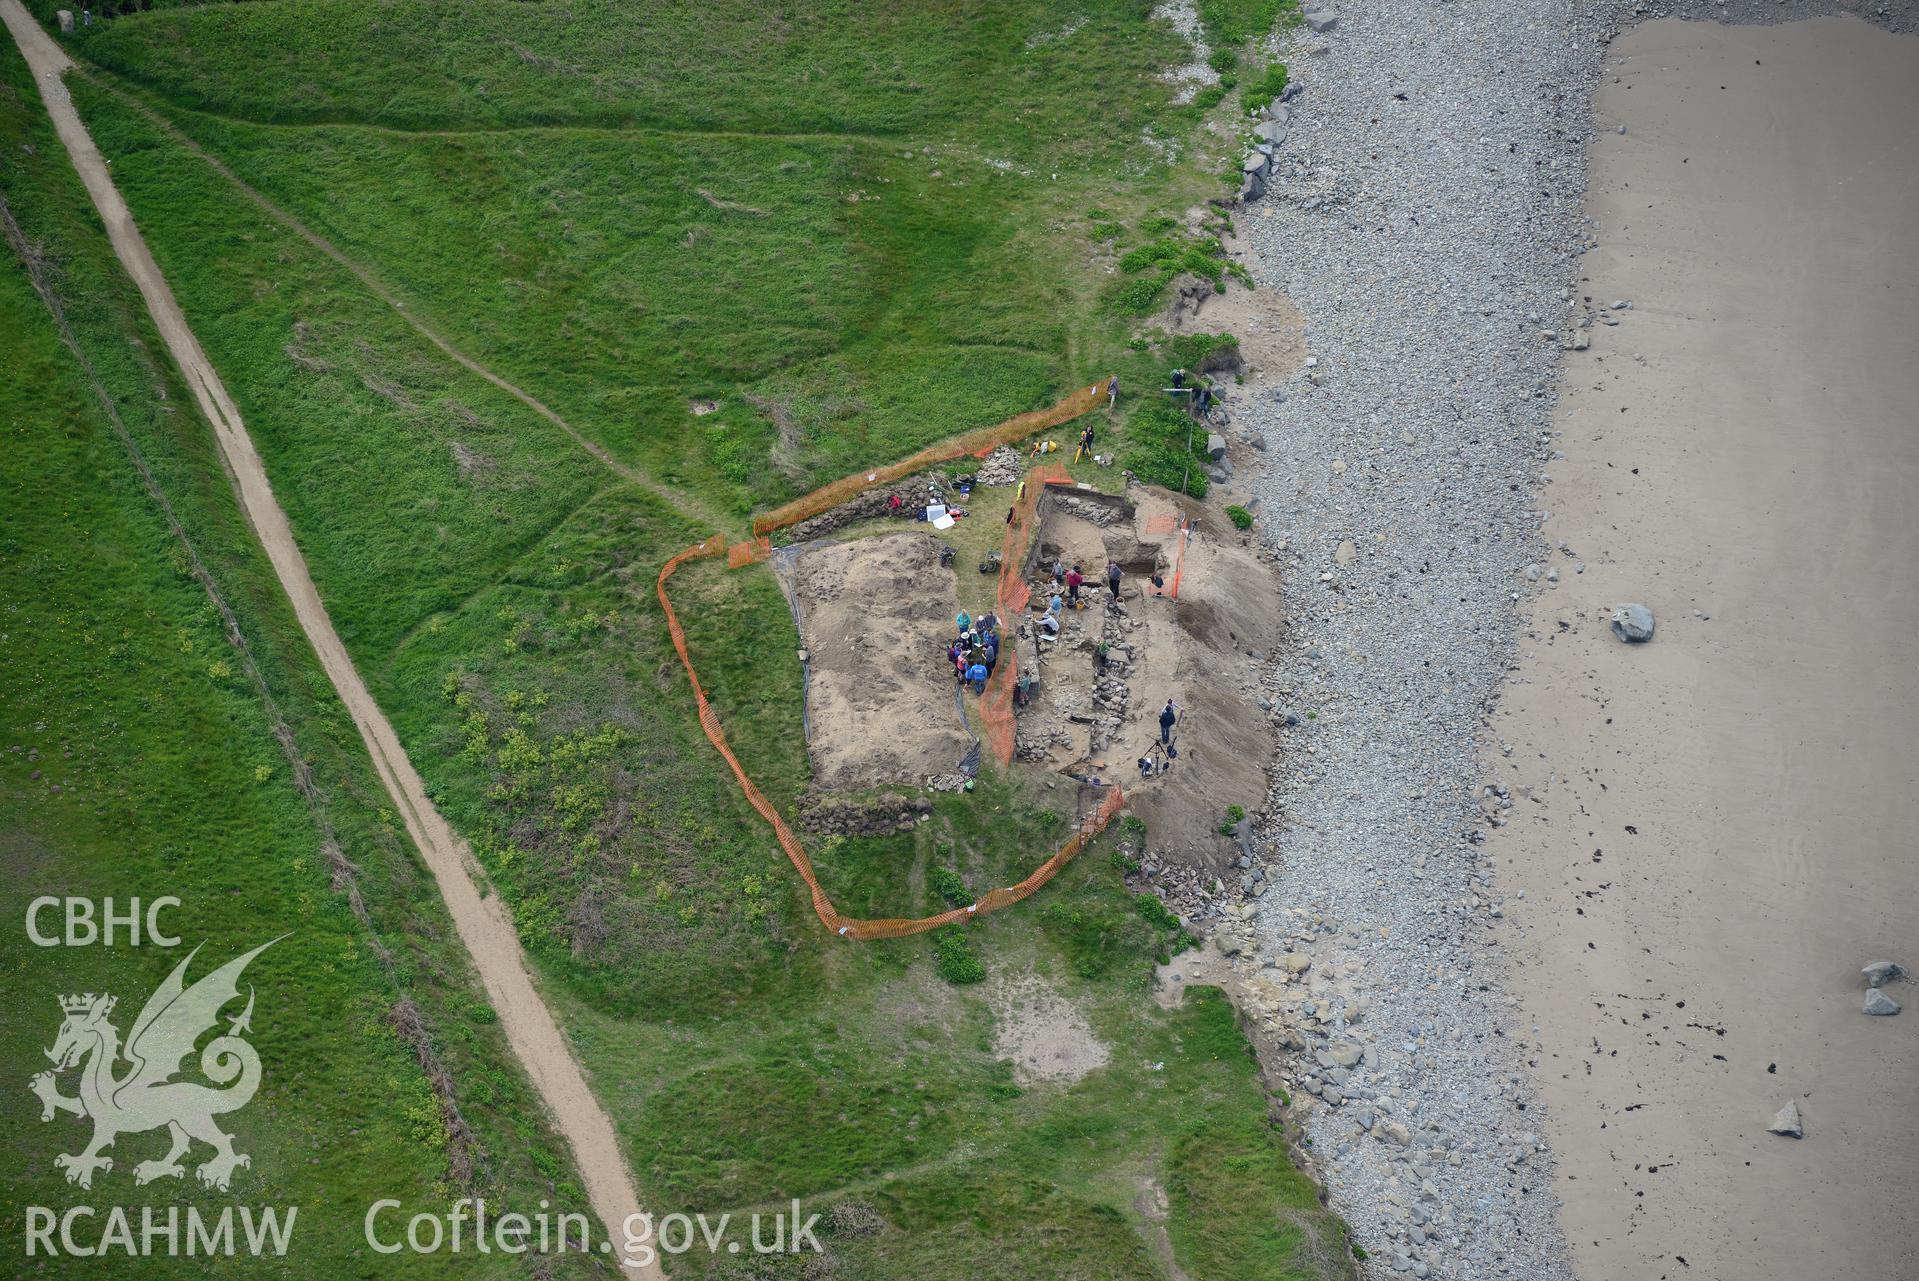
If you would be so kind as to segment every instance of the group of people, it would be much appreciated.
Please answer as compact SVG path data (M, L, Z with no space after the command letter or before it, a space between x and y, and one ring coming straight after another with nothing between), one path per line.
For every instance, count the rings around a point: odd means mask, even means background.
M981 694L998 663L1001 646L1000 620L990 611L975 619L963 609L955 618L957 636L949 647L948 658L954 668L957 682L970 684L976 694Z
M1077 463L1083 458L1093 458L1093 447L1096 435L1095 426L1095 420L1089 419L1082 429L1079 438L1073 461Z
M1060 632L1062 611L1066 608L1084 608L1081 592L1086 586L1086 576L1082 565L1076 562L1069 567L1062 557L1056 557L1050 566L1051 578L1048 606L1037 624L1048 635L1057 636ZM1109 560L1105 570L1106 582L1110 599L1117 600L1123 572L1117 562Z
M1191 387L1187 387L1188 375L1186 369L1180 368L1173 371L1171 377L1171 390L1176 393L1183 391L1187 394L1189 407L1194 414L1203 419L1208 418L1211 405L1217 400L1217 394L1209 380L1196 376Z
M1081 591L1086 585L1086 575L1082 564L1076 562L1068 566L1063 557L1055 557L1051 565L1051 596L1048 613L1056 617L1062 607L1082 608ZM1117 600L1123 572L1117 561L1109 560L1105 568L1105 577L1110 599Z

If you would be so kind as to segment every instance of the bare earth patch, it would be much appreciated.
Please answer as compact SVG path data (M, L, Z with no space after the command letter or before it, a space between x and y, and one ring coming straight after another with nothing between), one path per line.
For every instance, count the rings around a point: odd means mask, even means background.
M1246 377L1279 380L1289 377L1301 367L1307 354L1304 318L1285 295L1267 287L1249 291L1232 282L1225 293L1216 292L1210 282L1182 276L1179 287L1155 323L1171 334L1231 332L1237 339ZM1230 251L1236 243L1229 237L1227 244Z
M1045 979L1029 973L1016 979L996 981L987 992L995 1017L993 1044L995 1056L1012 1061L1015 1081L1024 1086L1039 1082L1071 1083L1108 1063L1110 1048L1097 1037L1079 1010Z
M448 445L462 479L472 483L488 478L496 468L495 462L459 440L449 440Z
M1152 11L1152 18L1167 23L1188 42L1191 52L1191 62L1162 71L1162 79L1177 86L1175 101L1182 104L1191 102L1200 88L1218 83L1219 75L1208 63L1210 48L1205 39L1204 30L1193 0L1165 0Z
M1136 484L1126 490L1127 516L1101 527L1066 505L1074 497L1089 511L1084 495L1064 496L1045 507L1039 541L1043 559L1057 553L1086 567L1088 608L1065 611L1060 640L1045 648L1038 700L1019 715L1020 755L1074 777L1095 776L1122 784L1134 813L1149 824L1160 856L1216 874L1240 851L1219 829L1233 804L1252 814L1262 808L1269 787L1265 771L1273 749L1267 715L1257 706L1262 672L1283 631L1275 566L1211 506L1179 502L1168 492ZM1157 716L1169 697L1180 711L1176 763L1166 772L1142 778L1136 764L1158 741ZM1157 568L1171 588L1180 537L1170 529L1182 514L1195 522L1186 542L1178 598L1154 594L1149 575ZM1103 568L1109 558L1125 569L1117 612L1103 589ZM1096 654L1101 638L1109 642L1108 666L1102 673ZM1044 570L1034 575L1036 607L1044 603ZM1031 638L1021 640L1022 664L1035 652Z
M841 543L804 546L782 569L782 580L796 603L810 670L807 698L808 744L816 785L824 790L852 790L897 783L920 784L930 775L952 771L973 742L954 705L955 679L945 657L953 632L957 585L953 570L938 563L939 542L928 532L907 532Z

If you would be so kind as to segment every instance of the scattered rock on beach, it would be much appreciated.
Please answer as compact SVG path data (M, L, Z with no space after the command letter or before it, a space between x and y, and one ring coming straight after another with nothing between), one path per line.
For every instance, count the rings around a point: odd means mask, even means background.
M1802 1119L1795 1102L1790 1101L1779 1110L1767 1128L1770 1133L1799 1139L1803 1137Z
M1891 961L1882 960L1869 963L1861 969L1869 988L1878 988L1891 981L1895 981L1904 977L1906 972L1903 966Z
M1303 21L1310 31L1318 34L1322 34L1331 30L1337 25L1337 14L1331 11L1323 10L1303 13Z
M1879 988L1872 988L1867 991L1862 1008L1863 1013L1876 1016L1892 1016L1901 1013L1901 1005Z
M1621 606L1614 611L1610 620L1611 629L1618 638L1629 643L1645 643L1654 635L1655 621L1651 610L1642 604L1633 603Z

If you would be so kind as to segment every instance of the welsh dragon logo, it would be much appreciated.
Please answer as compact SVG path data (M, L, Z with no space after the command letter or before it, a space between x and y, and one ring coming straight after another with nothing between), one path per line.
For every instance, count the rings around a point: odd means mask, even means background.
M218 1024L221 1008L238 998L241 973L275 938L187 986L183 978L199 948L182 961L146 1002L123 1043L111 1017L118 999L105 993L61 997L64 1019L53 1047L45 1052L55 1067L32 1077L30 1087L43 1103L42 1122L62 1111L93 1120L93 1137L81 1152L54 1157L69 1182L90 1189L95 1171L112 1171L113 1159L102 1154L121 1135L167 1128L172 1146L162 1159L141 1161L133 1168L137 1185L185 1174L180 1160L195 1139L214 1148L214 1155L194 1171L201 1185L225 1191L236 1168L250 1165L250 1158L234 1150L232 1138L217 1126L215 1117L242 1109L253 1098L262 1075L257 1051L242 1037L249 1030L254 1001L251 985L243 1012L230 1018L228 1033L208 1041L199 1058L200 1072L222 1090L174 1078L201 1035ZM58 1094L58 1075L76 1067L80 1070L78 1098ZM130 1066L116 1075L121 1060Z

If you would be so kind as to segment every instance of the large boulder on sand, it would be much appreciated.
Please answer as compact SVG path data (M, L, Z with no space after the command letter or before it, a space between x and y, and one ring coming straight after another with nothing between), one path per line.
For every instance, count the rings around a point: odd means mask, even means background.
M1651 610L1642 604L1633 603L1620 606L1612 613L1610 621L1611 630L1619 639L1631 643L1645 643L1654 635L1655 621Z
M1905 973L1904 967L1892 961L1875 961L1861 968L1869 988L1879 988L1888 982L1897 980L1903 977Z

